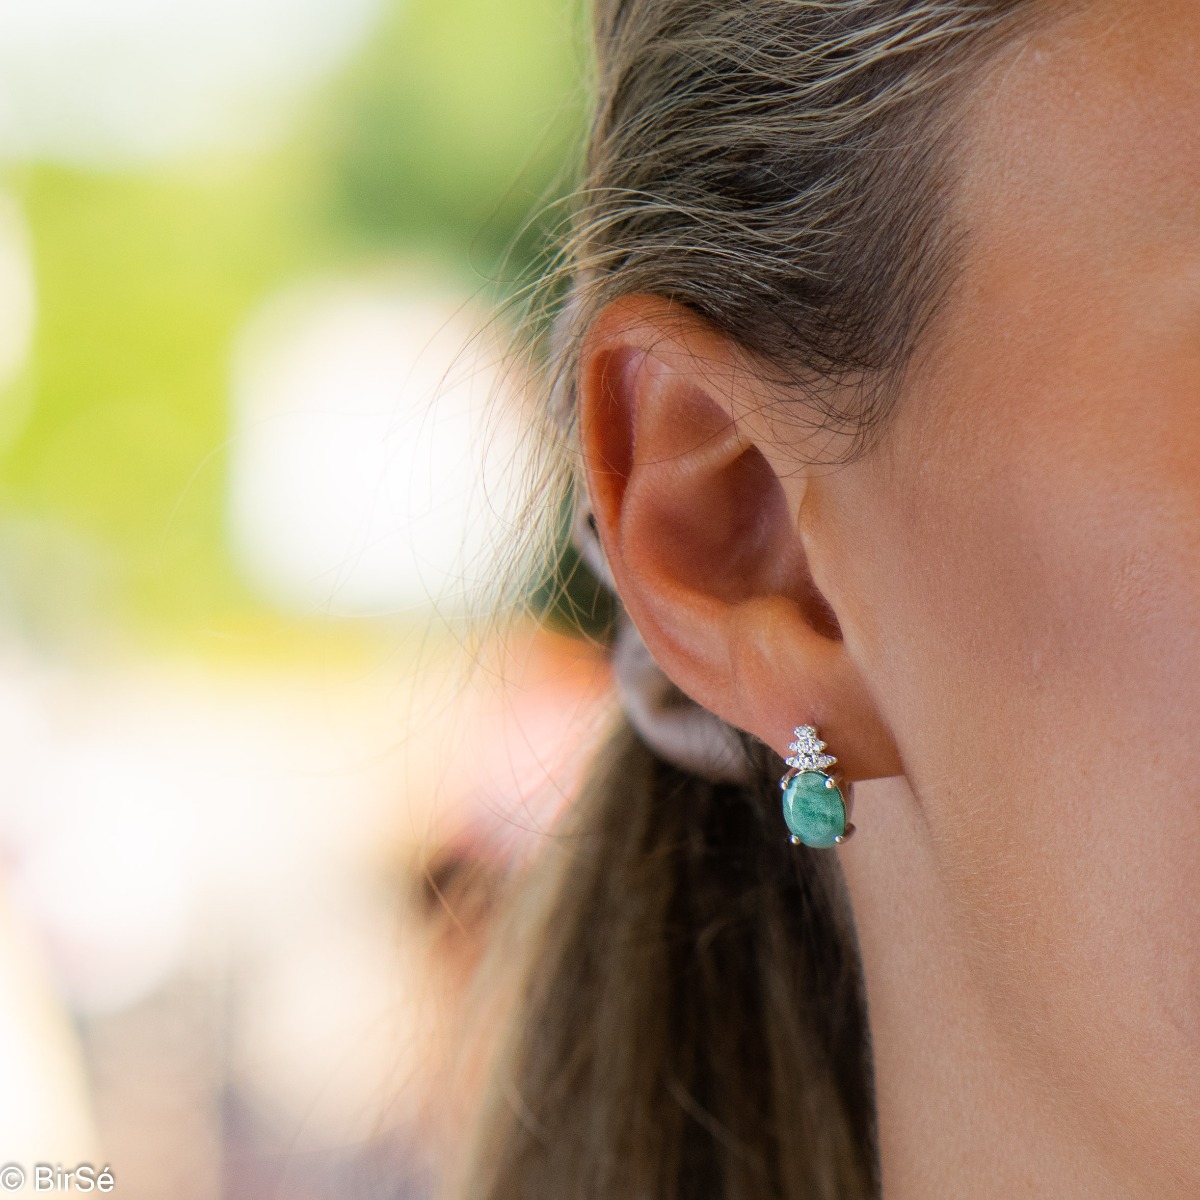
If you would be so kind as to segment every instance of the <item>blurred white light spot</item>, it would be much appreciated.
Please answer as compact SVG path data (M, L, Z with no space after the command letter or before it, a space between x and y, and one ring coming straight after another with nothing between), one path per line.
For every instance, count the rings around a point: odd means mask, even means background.
M35 276L28 232L14 198L0 192L0 392L11 384L27 361L31 346L35 320L36 302ZM9 396L0 409L0 445L6 443L16 431L24 414L10 407L17 402Z
M103 737L54 746L37 737L24 782L33 786L24 798L12 797L3 812L5 832L20 849L12 865L11 885L15 901L33 918L44 937L60 988L77 1009L89 1011L117 1010L152 988L176 966L183 951L189 912L191 881L185 854L190 835L168 775L142 748ZM6 760L21 763L20 751Z
M0 158L51 160L93 165L160 158L196 149L246 144L271 135L293 97L341 63L365 37L382 7L382 0L7 0L0 4Z
M231 453L232 535L243 570L268 598L287 608L341 615L389 615L433 605L446 616L462 611L489 586L519 514L524 475L516 400L494 339L486 336L487 315L456 297L391 282L360 282L317 287L280 298L254 321L242 341L234 366L234 432Z

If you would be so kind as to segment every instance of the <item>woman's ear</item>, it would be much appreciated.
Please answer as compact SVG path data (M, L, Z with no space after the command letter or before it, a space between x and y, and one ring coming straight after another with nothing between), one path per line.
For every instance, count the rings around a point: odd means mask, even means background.
M896 748L841 637L838 618L813 581L798 518L815 477L806 466L805 445L783 444L769 421L768 388L744 350L688 309L652 296L631 296L610 303L593 322L582 348L578 381L580 443L599 536L624 606L658 664L684 692L731 724L751 732L784 756L795 725L814 724L835 752L847 780L901 773Z

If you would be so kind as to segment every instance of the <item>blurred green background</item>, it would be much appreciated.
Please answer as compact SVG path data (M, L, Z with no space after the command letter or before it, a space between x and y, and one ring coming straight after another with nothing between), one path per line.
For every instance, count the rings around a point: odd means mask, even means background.
M256 627L266 610L238 575L228 547L226 511L231 346L255 306L293 282L397 258L420 261L462 290L494 304L537 269L547 233L535 215L567 185L581 130L582 16L573 0L388 0L346 58L290 103L276 135L231 148L208 144L131 161L74 163L11 155L0 169L0 187L14 197L28 233L36 286L36 321L29 356L0 395L0 510L4 515L0 599L29 634L53 640L96 623L148 642L183 642Z
M537 521L518 511L532 472L520 431L525 375L490 337L548 258L580 149L587 83L586 10L576 0L12 0L0 4L0 1133L0 1162L110 1162L128 1200L245 1200L262 1197L428 1200L443 1161L460 1156L463 1122L456 1054L473 1045L464 997L496 903L545 843L612 715L608 661L579 631L602 633L612 613L583 574L564 598L557 585L574 570L562 513L546 504ZM507 562L517 561L514 622L470 622ZM558 555L521 559L553 532ZM485 1031L503 1026L500 995Z

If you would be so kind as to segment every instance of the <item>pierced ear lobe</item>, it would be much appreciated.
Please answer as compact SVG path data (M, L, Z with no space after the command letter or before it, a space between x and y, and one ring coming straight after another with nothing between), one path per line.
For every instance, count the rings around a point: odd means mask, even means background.
M773 464L780 447L767 444L760 424L746 419L766 389L747 368L746 357L734 343L690 311L657 298L638 296L615 301L598 316L584 342L578 381L580 443L598 532L617 591L651 654L671 679L698 703L784 754L795 725L815 723L839 750L847 780L897 772L896 755L855 666L846 652L836 614L814 582L795 518L808 486L799 447L785 479Z

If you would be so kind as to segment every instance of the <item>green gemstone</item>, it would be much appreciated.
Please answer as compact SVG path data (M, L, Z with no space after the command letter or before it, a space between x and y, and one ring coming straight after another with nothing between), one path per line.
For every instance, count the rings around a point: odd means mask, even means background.
M784 818L793 836L808 846L827 848L834 846L838 838L844 835L846 826L846 813L844 799L840 790L830 776L818 771L805 771L794 777L785 787L783 797Z

